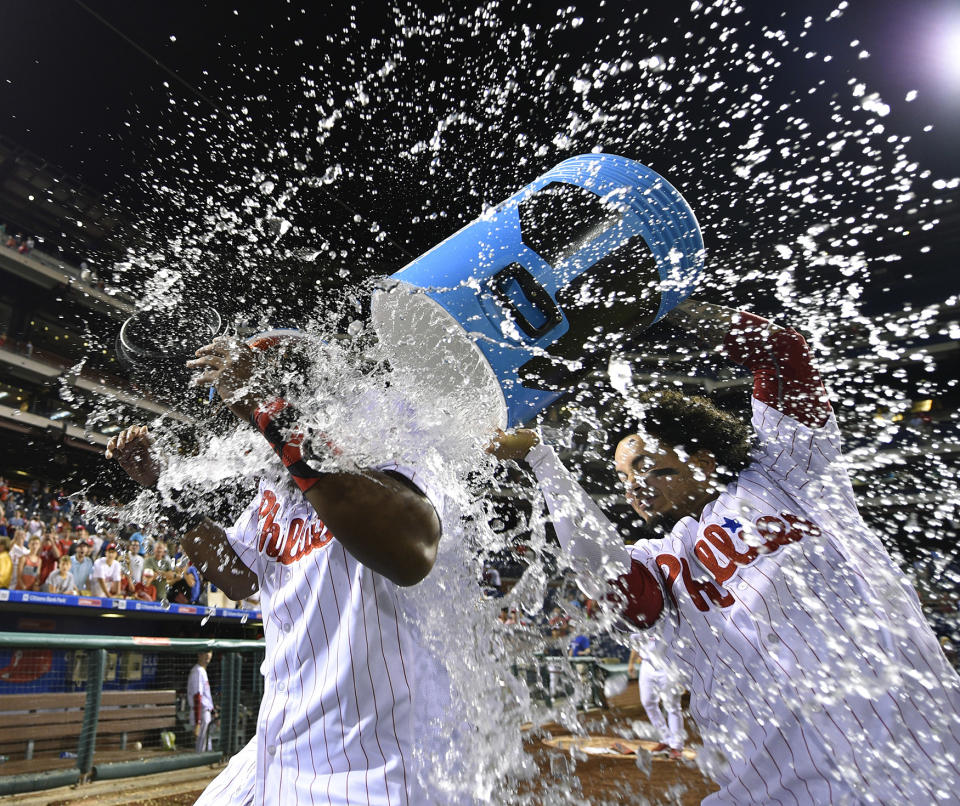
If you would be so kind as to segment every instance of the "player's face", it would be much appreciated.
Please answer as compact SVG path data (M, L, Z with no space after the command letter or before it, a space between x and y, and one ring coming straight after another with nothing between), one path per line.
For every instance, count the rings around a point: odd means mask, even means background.
M615 455L616 470L624 488L626 499L641 518L650 526L662 520L677 520L685 516L697 514L709 495L709 479L698 459L694 457L685 460L670 446L651 440L647 442L639 435L630 435L618 444Z

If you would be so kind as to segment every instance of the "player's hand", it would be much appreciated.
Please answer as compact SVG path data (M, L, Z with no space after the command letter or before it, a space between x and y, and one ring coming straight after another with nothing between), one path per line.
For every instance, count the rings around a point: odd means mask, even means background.
M116 459L129 476L144 487L154 487L159 477L159 465L151 449L152 441L146 426L130 426L109 440L104 456L108 459Z
M186 366L191 369L200 370L200 374L192 378L191 385L212 386L230 410L241 420L248 421L258 403L252 385L257 369L257 354L246 344L234 338L222 336L197 350L195 359L186 362Z
M487 447L486 451L502 461L507 460L519 461L524 459L532 448L540 443L539 437L535 431L528 429L518 429L510 433L497 429L496 435Z

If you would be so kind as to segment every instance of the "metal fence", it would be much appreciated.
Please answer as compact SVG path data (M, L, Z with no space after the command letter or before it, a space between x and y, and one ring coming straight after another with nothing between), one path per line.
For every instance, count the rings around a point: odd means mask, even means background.
M125 777L211 763L236 752L253 734L264 683L258 670L264 654L263 641L224 639L196 639L0 632L0 794L12 794L96 779ZM200 651L215 653L206 671L219 717L211 725L209 743L198 749L190 716L186 681Z

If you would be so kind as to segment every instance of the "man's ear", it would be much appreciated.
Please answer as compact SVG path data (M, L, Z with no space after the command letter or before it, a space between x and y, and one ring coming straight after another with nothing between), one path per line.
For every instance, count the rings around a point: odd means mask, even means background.
M717 467L717 463L716 458L712 452L707 449L701 449L692 455L689 461L701 470L708 479L715 475Z

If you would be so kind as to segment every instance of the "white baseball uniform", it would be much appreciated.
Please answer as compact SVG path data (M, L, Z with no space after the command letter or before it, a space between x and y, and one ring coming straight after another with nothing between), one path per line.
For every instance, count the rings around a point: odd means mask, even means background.
M193 806L252 806L256 790L258 743L258 736L254 736L241 750L231 757L225 769L207 786Z
M211 740L209 734L209 726L212 720L212 714L214 706L208 676L205 668L197 664L192 667L188 677L187 694L191 711L191 726L200 725L200 731L196 738L195 747L195 752L203 752L211 749Z
M759 438L753 461L698 518L684 517L665 538L639 542L629 549L632 568L621 580L628 594L627 615L634 602L649 601L651 587L663 608L646 619L667 647L666 654L691 681L691 711L703 734L707 770L720 787L704 804L954 803L960 790L960 682L924 617L916 593L859 514L841 457L839 427L827 405L820 424L807 424L782 412L783 379L755 370L753 424ZM572 546L596 568L622 544L615 530L546 445L539 445L527 457L543 488L561 543ZM784 373L783 361L809 361L802 339L773 363ZM810 364L797 367L788 381L819 379ZM593 534L593 550L578 531Z
M684 732L681 702L683 688L676 674L661 657L650 635L646 634L636 634L631 637L638 649L641 660L638 676L638 686L642 705L651 723L657 731L661 742L676 750L681 750L684 745Z
M264 480L255 499L226 535L232 548L259 579L266 648L265 689L254 739L216 780L200 802L226 805L212 794L234 793L230 803L281 804L378 804L398 806L439 802L425 788L418 768L425 743L457 740L449 734L439 737L431 723L450 701L446 669L419 643L415 612L408 612L408 598L399 595L397 586L356 561L327 529L306 498L291 499ZM428 498L442 518L444 498L422 473L393 464L380 468L406 475ZM235 778L255 773L251 792L250 782Z

